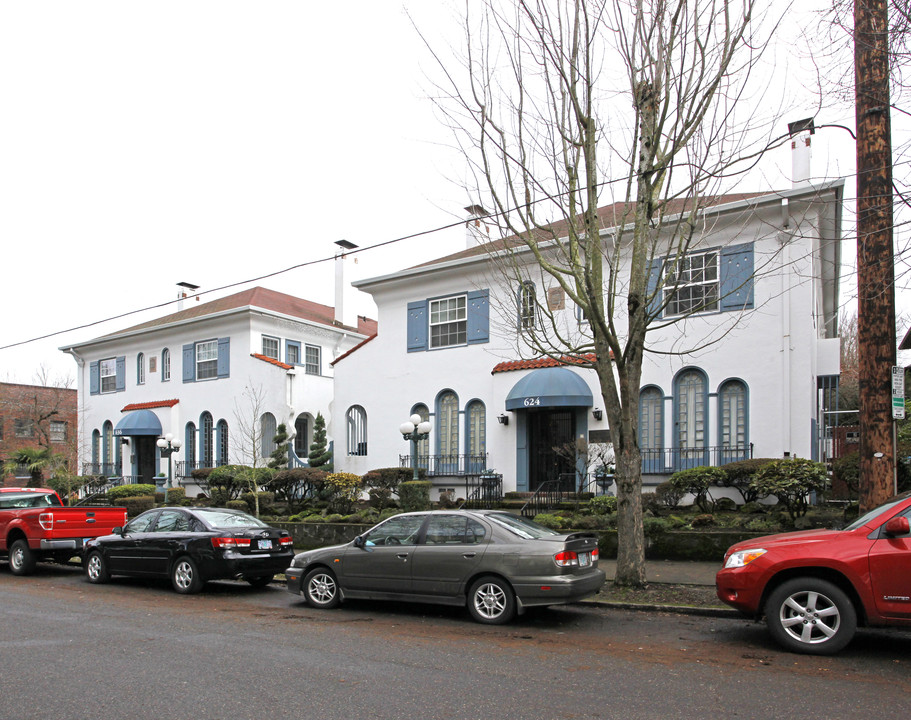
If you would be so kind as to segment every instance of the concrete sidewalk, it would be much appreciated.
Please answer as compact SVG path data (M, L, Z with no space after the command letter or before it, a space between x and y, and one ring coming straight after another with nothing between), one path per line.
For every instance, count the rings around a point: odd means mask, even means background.
M646 560L646 578L649 583L679 584L709 586L715 586L715 575L722 566L720 562L674 561L660 560ZM605 571L608 581L612 581L615 575L616 563L614 559L603 559L599 560L599 567Z

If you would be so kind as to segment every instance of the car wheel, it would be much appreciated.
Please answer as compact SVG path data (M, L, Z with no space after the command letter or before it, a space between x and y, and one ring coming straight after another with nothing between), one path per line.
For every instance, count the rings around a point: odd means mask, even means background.
M471 615L476 621L487 624L503 624L509 622L515 616L516 604L515 596L509 584L502 579L490 576L481 578L471 585L468 595L468 608Z
M172 585L177 592L183 594L191 594L199 592L204 585L194 561L189 556L183 556L178 558L174 563L171 573Z
M11 572L15 575L29 575L34 572L36 565L36 558L25 539L18 539L10 545L9 554L9 561Z
M835 653L845 647L853 637L857 626L856 610L846 593L832 583L822 579L806 577L792 579L782 584L771 593L764 608L767 622L771 635L780 645L793 652L822 655Z
M87 580L91 583L98 584L106 582L110 579L105 560L100 552L96 550L91 552L86 558L85 567L85 573Z
M265 575L267 576L244 577L245 581L255 588L261 588L265 587L272 582L274 575Z
M322 568L316 568L307 574L304 581L303 592L308 602L312 607L320 609L331 609L337 607L341 601L336 576L329 570Z

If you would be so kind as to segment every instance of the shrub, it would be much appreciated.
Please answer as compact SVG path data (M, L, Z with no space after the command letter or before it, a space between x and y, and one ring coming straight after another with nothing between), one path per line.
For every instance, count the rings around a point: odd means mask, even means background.
M744 504L760 500L767 496L760 494L759 490L753 485L753 479L762 468L776 460L769 458L752 458L750 459L733 462L726 465L722 468L724 475L720 482L722 486L736 490L740 493Z
M641 500L643 512L646 513L656 514L660 508L661 503L658 498L657 492L644 492L641 496Z
M644 536L653 538L661 536L670 530L670 523L661 518L649 517L644 517L643 520Z
M352 473L339 472L328 474L326 478L327 487L332 489L334 495L330 500L330 506L349 515L354 503L360 496L363 485L361 477Z
M672 510L678 507L681 500L686 493L668 480L657 486L654 493L654 500L656 505L663 506Z
M725 497L717 499L714 503L714 508L716 512L736 512L738 507L736 501L731 498Z
M145 511L153 508L155 504L154 495L138 495L121 498L118 502L119 505L125 507L127 512L128 517L133 517Z
M167 489L167 504L177 506L182 505L186 497L186 490L182 487L172 487ZM161 502L164 502L164 492L156 493L156 499L159 494L163 497L162 498Z
M543 526L555 530L559 530L563 528L564 519L560 515L545 513L541 513L535 516L534 521Z
M291 511L300 510L306 500L316 496L324 489L328 473L323 469L308 467L299 467L276 471L265 486L275 494L275 498L285 503Z
M596 515L604 515L616 512L617 508L617 498L613 496L595 496L587 504L590 511Z
M693 517L689 525L694 528L712 526L714 523L714 518L712 514L700 514Z
M397 494L399 485L413 479L413 469L400 467L372 469L364 475L363 482L368 491L372 505L380 510L393 504L391 498L393 494ZM427 472L419 468L419 474L422 478Z
M256 509L257 494L259 499L259 509L260 515L265 514L271 514L273 510L274 500L274 493L270 492L260 492L256 494L252 492L246 492L241 495L240 499L246 503L247 507L247 512L255 513Z
M400 508L405 512L429 510L431 506L430 499L430 490L433 484L428 481L412 481L400 483L399 488Z
M248 506L246 502L242 500L234 499L236 500L230 500L226 503L226 507L230 509L245 512L249 512Z
M710 466L700 466L693 468L677 471L671 477L668 482L679 491L691 494L693 498L693 504L704 512L710 512L712 503L710 496L710 489L713 484L720 484L725 476L725 472L722 468Z
M249 489L249 485L245 480L246 474L252 469L245 466L231 464L213 468L208 475L207 482L210 494L214 501L216 497L224 503L238 498L243 491Z
M157 488L152 484L128 484L114 487L107 491L107 498L114 504L121 502L124 498L146 496L153 497Z
M824 465L803 458L790 458L774 461L763 467L758 473L754 481L759 491L769 495L775 495L779 503L784 506L791 520L804 515L809 508L809 493L814 492L823 492L827 486L827 477Z

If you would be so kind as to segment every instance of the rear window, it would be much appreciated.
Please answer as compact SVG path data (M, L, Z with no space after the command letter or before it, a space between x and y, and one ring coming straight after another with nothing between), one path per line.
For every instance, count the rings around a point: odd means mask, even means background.
M208 526L214 529L229 529L251 527L268 527L268 525L251 515L242 512L223 509L197 509L198 516L203 519Z
M29 492L10 492L8 493L0 493L0 509L28 508L39 507L62 506L57 496L51 493Z
M550 538L561 534L525 518L504 513L497 513L485 515L487 519L506 529L524 539L531 539Z

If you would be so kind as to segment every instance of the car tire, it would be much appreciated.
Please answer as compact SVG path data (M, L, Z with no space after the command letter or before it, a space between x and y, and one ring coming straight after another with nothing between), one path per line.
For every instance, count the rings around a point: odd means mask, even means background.
M244 577L244 580L254 588L260 589L265 587L271 583L274 577L273 575L267 575L263 576L254 576Z
M857 625L856 609L847 594L834 584L820 578L804 577L785 581L771 593L764 607L768 628L773 638L782 646L792 652L819 655L833 654L844 648L854 636Z
M12 574L21 576L33 574L35 570L37 561L36 557L25 539L18 539L12 543L9 549L9 563Z
M85 561L84 569L86 578L90 583L97 584L105 583L110 579L110 575L106 565L106 562L100 551L96 550L90 552Z
M314 568L305 577L302 592L310 606L319 609L331 609L337 607L340 603L340 593L336 576L332 571L324 568Z
M175 560L171 570L171 578L173 587L176 592L183 594L193 594L199 592L202 588L204 584L197 567L196 563L188 556L181 556Z
M480 623L497 625L508 623L514 618L516 611L516 602L515 595L509 583L500 578L492 576L486 576L480 578L472 584L468 593L467 602L469 611L473 619Z

